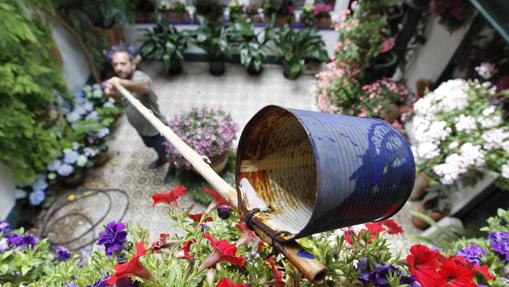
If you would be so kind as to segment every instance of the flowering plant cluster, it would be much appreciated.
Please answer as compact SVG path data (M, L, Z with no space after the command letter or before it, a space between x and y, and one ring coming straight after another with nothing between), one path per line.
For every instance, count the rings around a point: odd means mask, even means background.
M12 232L8 224L0 221L0 263L8 263L8 269L0 268L0 278L3 282L36 286L164 286L286 286L293 284L300 286L310 286L286 259L273 255L267 245L259 240L236 215L232 210L221 220L218 215L220 206L229 205L215 190L203 189L215 198L204 213L192 213L193 206L179 207L178 201L188 190L184 187L177 187L169 191L151 196L154 208L168 207L173 230L178 229L174 234L162 233L151 244L147 244L149 233L137 226L127 227L119 222L108 223L100 233L98 245L91 251L72 256L61 247L55 248L49 254L50 246L47 240L40 241L22 231ZM297 240L307 251L325 264L329 271L324 278L324 286L424 286L507 286L509 275L507 271L509 236L509 211L498 210L499 216L488 219L489 227L481 229L490 233L486 238L464 239L440 250L418 244L411 247L405 261L399 259L400 247L388 244L400 237L403 229L391 219L313 235ZM16 261L15 257L25 259Z
M330 17L330 14L332 10L332 6L328 4L325 4L321 3L316 5L314 10L313 12L313 16L317 18L326 17Z
M178 14L182 14L186 12L186 7L185 3L184 3L179 0L176 0L172 1L161 1L159 6L159 10L164 13L165 12L170 12Z
M218 109L211 109L204 107L200 109L196 108L179 114L169 121L169 127L185 142L198 153L206 156L210 158L221 155L226 152L232 145L233 141L236 137L236 133L238 126L233 120L230 114ZM165 145L170 158L174 161L177 167L184 167L191 170L191 166L175 149L172 145L166 142Z
M40 240L35 236L25 232L23 229L13 230L8 222L0 220L0 282L5 283L11 283L16 286L34 282L39 278L45 276L45 271L48 267L63 263L69 259L72 254L65 248L55 244L50 244L46 239Z
M321 111L342 114L373 116L381 117L384 110L392 109L391 106L402 104L408 96L408 92L403 86L388 79L382 79L372 72L376 58L387 55L393 47L393 42L389 37L389 32L387 19L381 13L380 5L390 7L391 3L373 3L364 0L352 15L349 9L341 13L341 17L346 19L335 26L339 33L338 42L336 43L335 58L326 66L326 70L317 74L313 88L313 92L317 98L318 105Z
M65 120L70 126L72 131L65 132L65 136L60 134L62 149L60 153L53 158L50 162L46 164L46 172L38 174L31 183L21 188L29 193L28 198L31 205L38 205L42 204L46 197L47 190L51 183L56 183L59 179L63 179L71 177L92 166L94 158L98 155L107 151L106 139L110 132L109 126L113 124L120 112L119 104L113 99L104 96L100 85L96 84L78 87L73 90L74 98L72 103L64 101L61 106Z
M451 29L455 29L460 27L473 15L473 11L468 0L432 0L432 12L440 16L440 20L439 23Z
M496 182L503 188L507 189L509 177L509 135L508 122L505 118L503 110L493 102L497 98L496 89L490 82L468 81L457 79L442 83L439 87L416 102L414 106L414 115L411 133L414 137L413 144L415 158L418 170L424 171L427 176L438 180L445 185L456 184L460 178L472 178L478 169L487 169L501 174Z

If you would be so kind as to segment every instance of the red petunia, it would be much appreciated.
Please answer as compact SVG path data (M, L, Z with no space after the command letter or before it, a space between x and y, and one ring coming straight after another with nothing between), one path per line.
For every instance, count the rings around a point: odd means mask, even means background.
M439 286L452 287L475 287L477 284L474 283L474 276L475 270L470 270L464 267L460 264L454 260L449 259L444 261L440 269L439 273L441 277L442 281Z
M212 196L212 200L208 207L206 211L207 214L211 212L214 209L221 205L226 205L231 206L231 204L220 194L215 190L211 189L208 188L204 186L203 189L203 191L211 195Z
M475 270L473 271L480 274L487 280L493 280L496 278L490 274L488 266L484 265L476 265L470 262L466 261L466 259L462 256L451 256L450 259L455 261L457 263L470 270Z
M401 226L397 224L394 220L390 219L387 219L380 222L380 223L386 227L389 234L398 234L403 233L403 230Z
M202 219L204 213L202 212L203 213L192 214L188 214L188 217L194 221L194 222L199 223L201 221L201 217ZM214 220L210 217L204 218L202 222L207 222L212 221Z
M175 245L179 243L181 241L175 240L169 240L169 234L165 233L161 233L158 241L152 243L149 249L155 254L156 253L161 253L162 250L170 248Z
M411 247L410 252L412 254L407 256L407 264L409 268L410 273L416 276L416 280L420 283L422 287L429 287L440 286L441 278L440 274L437 272L440 264L441 256L438 251L434 251L423 245L418 244Z
M223 278L217 283L216 287L248 287L250 286L242 283L238 283L231 280L227 278Z
M145 279L151 281L155 281L154 276L143 266L139 260L140 257L146 255L146 250L144 246L144 242L143 241L136 243L136 253L127 263L119 264L115 265L115 273L107 279L106 283L108 286L112 286L116 283L118 279L129 276L137 276Z
M268 261L271 267L271 272L274 277L275 278L271 281L267 283L267 285L272 286L280 287L284 287L285 286L285 282L282 279L282 272L278 270L277 269L275 265L275 260L274 256L272 256L266 261Z
M155 194L151 196L152 204L152 206L155 206L156 204L163 203L171 205L172 204L176 204L176 200L187 192L187 188L182 186L178 186L165 193Z
M255 233L247 227L247 226L244 222L240 222L236 224L237 229L242 233L241 238L237 241L236 246L238 247L253 241L257 240L257 237Z
M194 260L194 257L189 253L190 249L190 247L194 242L195 244L195 240L191 240L184 242L184 243L179 255L177 255L178 258L190 260Z
M219 240L215 238L209 233L205 233L204 237L208 239L211 245L214 250L203 262L199 269L201 271L205 270L205 269L214 267L217 264L223 262L228 262L239 266L240 267L244 266L245 262L244 257L235 255L236 251L236 245L230 243L226 240Z

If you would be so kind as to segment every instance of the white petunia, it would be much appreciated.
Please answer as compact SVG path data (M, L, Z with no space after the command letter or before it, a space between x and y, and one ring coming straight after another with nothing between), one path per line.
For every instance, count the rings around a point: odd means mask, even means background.
M463 131L468 132L473 130L476 129L476 120L474 117L470 116L466 116L463 114L461 114L458 118L455 127L457 131Z
M503 148L505 143L509 140L509 133L506 129L500 128L497 129L489 130L483 133L481 137L484 141L485 142L483 146L485 150L490 150L494 149Z
M478 118L478 122L480 123L483 128L490 128L499 126L502 122L503 120L501 116L499 115L494 115L494 116L482 118Z
M484 116L488 116L495 112L496 111L496 107L493 105L489 105L489 106L485 108L482 112L483 117Z
M429 142L425 142L418 145L417 149L417 153L418 157L417 158L426 160L436 158L439 154L440 156L440 151L439 147L435 143Z
M492 77L497 71L496 65L488 62L484 62L479 65L480 66L475 67L475 71L484 79L486 80Z
M501 176L507 179L509 179L509 164L506 164L501 167Z

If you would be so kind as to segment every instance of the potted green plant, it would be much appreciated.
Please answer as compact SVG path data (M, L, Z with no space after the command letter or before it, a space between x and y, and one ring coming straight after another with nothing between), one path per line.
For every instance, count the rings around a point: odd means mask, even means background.
M196 15L200 15L211 21L217 21L222 22L224 19L224 7L219 0L193 0L193 4L196 9Z
M228 43L228 37L229 29L220 22L216 21L211 21L200 15L196 18L198 19L199 27L192 32L192 41L194 45L206 51L209 64L209 71L212 75L217 76L224 74L225 70L225 59L232 57Z
M258 23L262 22L262 19L259 12L259 5L258 5L254 3L248 3L250 4L246 4L244 8L244 13L246 13L242 15L242 17L244 20L251 19L253 23Z
M273 29L272 25L266 25L264 30L257 33L254 32L254 25L250 22L239 19L231 26L231 36L234 42L240 43L239 47L241 64L244 65L249 75L257 75L261 73L263 61L266 57L268 49L267 44L272 37L273 33ZM264 34L264 39L260 41L260 34Z
M317 4L313 12L313 15L315 19L315 25L320 28L329 28L331 25L331 16L330 14L332 10L332 6L328 4Z
M263 5L263 11L266 24L267 23L274 23L278 25L292 24L294 21L294 12L295 8L291 0L284 0L280 1L268 0Z
M117 44L123 40L123 35L121 27L127 25L134 23L135 15L135 7L133 2L128 0L94 0L94 6L97 10L88 12L91 20L94 25L96 30L104 34L109 44L113 45Z
M323 40L316 29L309 28L301 29L295 29L291 28L287 25L282 27L274 34L273 39L278 49L279 56L283 59L283 73L286 78L291 79L296 79L304 70L306 59L315 59L321 61L327 61L328 59L327 51L325 49L325 44Z
M228 3L229 12L229 19L231 22L236 20L237 19L241 18L243 11L244 6L242 1L238 0L233 0Z
M184 61L184 52L187 47L188 33L185 31L179 31L173 26L167 24L165 18L164 20L159 13L156 17L156 22L154 27L150 29L147 29L143 38L143 42L140 48L140 53L145 59L150 60L162 61L164 71L172 75L176 75L182 73L182 64Z
M147 22L152 21L155 10L155 6L153 2L149 0L133 0L134 4L136 13L136 21L141 22Z
M315 10L315 5L311 3L305 3L303 7L302 8L302 12L300 15L299 22L305 27L313 27L314 25L315 20L313 14L313 13Z
M170 21L181 22L185 21L189 21L189 14L184 3L178 0L173 0L175 1L167 2L168 1L161 2L159 7L160 13L164 14L166 18Z

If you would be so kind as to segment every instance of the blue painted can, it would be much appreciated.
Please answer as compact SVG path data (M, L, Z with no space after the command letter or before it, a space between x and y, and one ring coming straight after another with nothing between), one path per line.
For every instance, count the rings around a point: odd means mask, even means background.
M286 232L288 240L339 228L389 218L401 209L410 195L415 179L415 164L410 147L403 135L386 122L378 119L344 116L294 109L287 109L276 106L267 106L258 112L248 123L242 133L237 150L236 180L240 211L244 216L252 206L247 206L243 198L241 182L248 182L256 192L259 199L266 203L269 209L258 216L271 230Z

